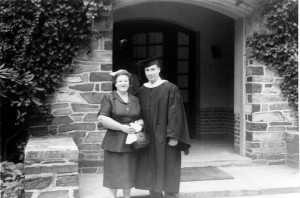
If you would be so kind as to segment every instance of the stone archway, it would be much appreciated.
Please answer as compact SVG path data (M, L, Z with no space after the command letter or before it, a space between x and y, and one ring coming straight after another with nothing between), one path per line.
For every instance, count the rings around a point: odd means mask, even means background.
M117 0L114 7L114 12L127 8L129 9L135 7L135 8L144 4L153 4L160 5L170 3L176 3L184 5L190 5L194 7L200 8L204 8L219 13L224 16L230 18L234 21L234 89L234 117L235 121L234 132L234 143L236 150L236 152L242 154L240 155L245 155L245 131L244 108L245 104L244 75L244 68L245 35L245 23L244 16L250 12L252 8L250 4L238 4L238 2L233 0L231 1L219 1L221 2L200 0L192 1L186 1L184 2L176 0L172 1L164 1L166 0L152 2L154 1L141 0L143 1L129 0L130 1ZM171 19L167 19L160 16L162 21L169 21L176 24L184 26L188 28L193 29L192 25L182 23L174 17ZM147 19L154 19L158 20L158 16L148 16ZM134 18L128 18L123 20L129 20L131 19L136 21L138 17ZM119 21L118 16L113 20ZM139 12L135 14L139 17ZM160 10L160 7L155 8Z

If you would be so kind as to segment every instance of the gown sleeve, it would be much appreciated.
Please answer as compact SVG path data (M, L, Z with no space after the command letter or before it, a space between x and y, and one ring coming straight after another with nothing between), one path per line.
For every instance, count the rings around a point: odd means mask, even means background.
M170 89L170 92L168 106L168 115L167 134L167 138L173 138L179 140L179 146L181 150L185 151L186 155L188 152L190 145L189 132L184 108L182 100L179 89L178 90L177 86L173 85Z
M102 115L109 117L111 116L112 102L110 99L110 95L104 95L103 100L102 98L100 110L97 115L97 116Z

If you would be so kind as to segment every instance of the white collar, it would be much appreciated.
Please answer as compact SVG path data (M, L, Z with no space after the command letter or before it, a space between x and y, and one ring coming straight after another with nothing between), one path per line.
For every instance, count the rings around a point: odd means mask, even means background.
M145 83L144 84L145 87L149 88L153 88L158 86L165 82L167 80L162 80L160 77L156 82L152 83L149 82Z

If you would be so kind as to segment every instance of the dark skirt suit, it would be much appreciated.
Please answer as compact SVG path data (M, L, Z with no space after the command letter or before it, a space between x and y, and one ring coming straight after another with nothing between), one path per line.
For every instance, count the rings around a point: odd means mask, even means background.
M102 143L102 147L104 150L104 173L103 186L110 188L119 189L127 189L131 188L135 186L135 180L136 174L137 158L136 153L132 150L130 145L125 144L127 134L121 131L114 130L108 129ZM137 120L140 119L141 112L138 98L128 93L128 101L127 103L123 101L116 91L114 91L109 94L104 96L101 104L101 108L98 115L103 115L109 117L122 124L128 124Z

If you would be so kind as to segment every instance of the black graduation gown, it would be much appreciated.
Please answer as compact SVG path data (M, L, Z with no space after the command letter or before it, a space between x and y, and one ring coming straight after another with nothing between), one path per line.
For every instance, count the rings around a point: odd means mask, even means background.
M137 95L140 101L142 112L142 117L144 121L145 130L150 134L150 144L148 148L140 151L138 154L138 160L136 184L136 188L151 190L158 192L166 191L164 192L179 193L181 160L181 151L183 151L187 154L190 146L189 141L189 133L183 104L178 87L177 86L167 81L158 86L153 88L149 88L142 86L139 90ZM168 138L174 138L180 140L177 146L172 147L168 145Z

